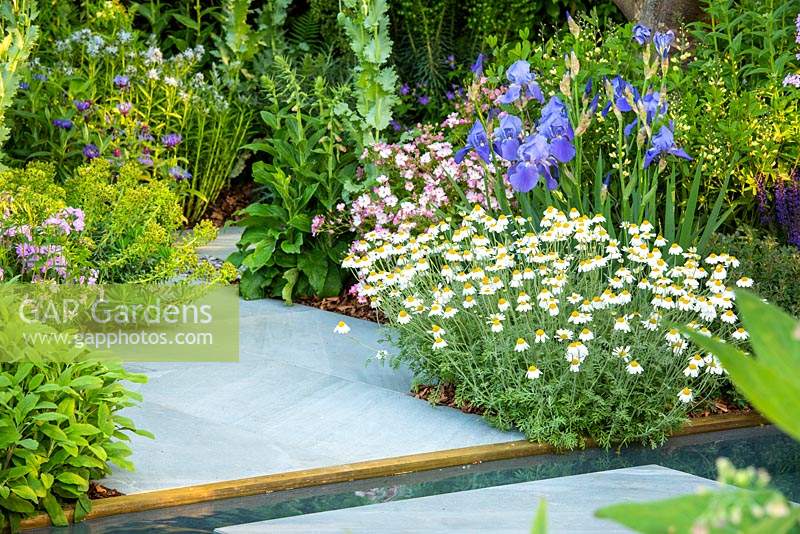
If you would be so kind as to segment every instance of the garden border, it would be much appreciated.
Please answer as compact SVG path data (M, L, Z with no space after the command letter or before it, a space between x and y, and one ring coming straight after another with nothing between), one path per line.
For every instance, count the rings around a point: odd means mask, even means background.
M542 455L557 452L554 446L523 440L509 442L475 446L373 460L224 481L191 486L151 491L92 501L92 509L85 520L199 503L337 483L403 474L484 462ZM690 420L689 424L672 434L673 437L760 426L770 422L757 413L716 415ZM48 514L43 513L21 521L22 530L51 526ZM66 514L71 524L73 517L73 509L67 509ZM596 443L588 442L587 447L596 447Z

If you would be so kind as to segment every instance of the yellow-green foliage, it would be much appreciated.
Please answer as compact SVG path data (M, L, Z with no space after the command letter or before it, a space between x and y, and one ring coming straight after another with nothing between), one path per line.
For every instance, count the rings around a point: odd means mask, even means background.
M216 229L208 222L199 223L193 231L183 232L184 220L179 194L171 187L172 182L154 179L133 162L116 169L108 160L98 158L76 170L75 174L62 185L58 185L54 166L46 163L31 163L26 168L0 171L0 211L8 211L13 225L29 225L34 233L46 218L67 206L81 209L85 217L85 227L78 235L74 234L63 244L70 266L76 263L98 271L98 282L158 282L191 272L191 278L213 282L233 280L237 274L231 265L218 272L207 262L199 261L195 249L216 237ZM10 247L0 251L0 263L7 265L14 258Z
M51 214L65 207L65 190L53 181L55 170L52 164L44 162L33 162L24 168L6 169L0 172L0 190L10 203L10 210L17 224L27 224L34 226Z

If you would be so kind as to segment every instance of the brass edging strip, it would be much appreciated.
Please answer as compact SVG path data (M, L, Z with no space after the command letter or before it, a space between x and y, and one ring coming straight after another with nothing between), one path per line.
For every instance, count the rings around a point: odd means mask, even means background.
M317 468L169 489L151 491L92 501L92 509L85 519L93 519L122 514L193 504L210 501L263 494L272 492L389 476L469 464L547 454L557 452L555 448L549 445L520 440L503 443L475 446L325 467ZM716 431L758 426L769 423L762 416L755 414L738 414L734 415L716 415L694 420L672 435L682 436ZM49 517L44 513L20 522L23 529L42 528L50 525ZM73 521L73 510L66 511L69 522Z

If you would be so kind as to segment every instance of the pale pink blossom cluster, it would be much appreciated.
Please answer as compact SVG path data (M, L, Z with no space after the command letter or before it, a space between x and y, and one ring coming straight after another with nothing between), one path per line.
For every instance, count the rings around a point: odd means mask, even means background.
M414 228L421 222L425 225L438 218L442 211L451 211L461 199L456 189L460 189L469 203L485 205L484 182L485 169L476 158L467 158L459 165L453 158L455 150L451 143L445 141L445 132L426 125L418 136L409 142L394 144L378 143L367 149L362 159L374 165L378 173L375 185L353 201L349 208L352 229L361 235L368 231L389 232ZM448 117L443 130L448 130L463 124L457 117Z

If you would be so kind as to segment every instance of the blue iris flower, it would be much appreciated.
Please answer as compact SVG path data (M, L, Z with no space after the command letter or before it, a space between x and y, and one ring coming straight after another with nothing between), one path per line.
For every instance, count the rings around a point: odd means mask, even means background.
M656 117L666 114L668 106L665 98L663 102L661 100L661 93L657 91L650 91L642 98L642 102L646 115L647 123L651 124Z
M499 126L493 131L494 145L494 150L503 158L509 161L515 161L520 144L520 136L522 129L522 122L520 118L513 115L507 114L501 118Z
M653 41L657 53L664 59L668 58L671 46L675 39L674 31L670 30L666 32L656 32L653 37Z
M620 76L616 76L610 80L614 92L613 99L613 104L620 112L628 112L633 111L633 108L628 100L628 95L632 93L634 102L638 101L640 97L638 90ZM605 117L611 109L612 102L608 102L601 113Z
M522 60L518 60L509 67L506 74L508 80L511 82L506 92L497 100L503 104L509 104L514 102L522 96L524 90L525 96L533 98L542 103L544 102L544 96L537 82L535 81L536 75L530 71L530 64L526 61Z
M684 150L678 147L675 142L673 132L666 126L662 126L657 134L651 139L651 147L646 151L644 162L644 168L646 168L657 158L663 154L669 154L691 161L692 159Z
M461 163L469 151L473 150L488 164L491 159L491 153L489 140L485 130L481 122L476 120L467 137L467 142L466 146L457 152L454 158L457 163Z
M471 67L471 70L475 75L480 76L483 74L483 65L485 58L484 53L479 53L475 61Z
M650 39L651 33L651 29L647 26L640 24L636 24L633 28L633 38L639 45L643 45Z
M528 192L534 188L543 177L548 188L552 190L558 187L558 170L557 163L551 154L551 146L544 135L535 134L528 137L524 143L519 147L518 154L519 162L509 169L508 179L515 191Z
M574 138L574 132L569 120L567 108L561 100L557 97L553 96L544 107L541 113L541 117L538 123L537 131L545 136L550 142L550 147L551 155L557 160L562 163L570 162L575 156L576 152L572 142Z

